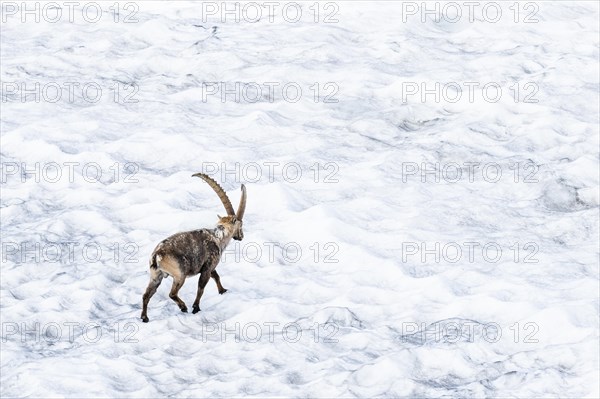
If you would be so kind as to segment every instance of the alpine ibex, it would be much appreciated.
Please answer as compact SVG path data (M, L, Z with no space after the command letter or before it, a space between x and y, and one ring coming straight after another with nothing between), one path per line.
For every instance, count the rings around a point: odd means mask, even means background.
M182 312L187 312L187 308L184 302L178 297L178 293L186 278L200 274L196 298L193 304L193 314L200 311L199 303L205 287L211 277L215 280L220 295L227 291L221 284L219 276L215 270L220 260L222 253L232 238L239 241L243 239L242 221L246 205L246 187L241 185L242 194L237 213L235 213L231 203L225 192L218 183L206 174L196 173L193 177L200 177L210 185L217 194L225 207L227 213L225 217L218 216L219 220L215 229L202 229L174 234L160 242L154 250L150 259L150 282L143 296L143 308L141 316L143 322L148 322L147 309L149 300L155 293L163 278L170 275L173 279L173 283L169 296L172 300L176 302Z

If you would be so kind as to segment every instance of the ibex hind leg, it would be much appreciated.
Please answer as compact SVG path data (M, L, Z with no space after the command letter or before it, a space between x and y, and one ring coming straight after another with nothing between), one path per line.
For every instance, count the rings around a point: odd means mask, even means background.
M166 256L158 261L159 267L163 272L173 277L173 284L169 296L178 306L182 312L187 312L187 308L184 302L178 297L178 293L185 281L186 277L183 273L177 260L177 259L171 256Z
M176 302L182 312L187 313L187 307L183 301L178 297L178 293L180 289L183 285L185 281L185 277L181 278L182 277L176 278L174 276L174 279L172 287L169 296L172 300Z
M143 322L147 323L149 320L147 316L147 309L150 298L156 293L158 287L161 283L164 277L164 273L160 270L151 266L150 270L151 278L146 290L143 296L143 308L141 318Z

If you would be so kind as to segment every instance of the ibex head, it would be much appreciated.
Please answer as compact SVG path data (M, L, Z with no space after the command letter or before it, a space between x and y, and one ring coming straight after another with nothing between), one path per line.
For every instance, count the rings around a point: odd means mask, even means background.
M242 220L244 215L246 204L246 190L245 185L241 185L242 193L237 213L234 210L230 200L225 192L216 181L207 175L202 173L197 173L192 176L201 178L209 184L217 194L224 206L228 216L223 217L219 216L219 220L218 225L221 225L232 232L232 235L235 240L241 241L244 236L242 226Z

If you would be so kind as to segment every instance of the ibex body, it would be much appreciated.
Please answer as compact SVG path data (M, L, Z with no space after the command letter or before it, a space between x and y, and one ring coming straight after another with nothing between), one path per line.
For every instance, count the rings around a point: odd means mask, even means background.
M242 220L245 209L246 199L246 189L242 184L242 195L237 214L233 210L231 203L223 189L211 178L204 174L198 173L193 175L202 178L214 189L223 203L228 215L224 217L220 217L217 226L213 229L202 229L178 233L171 236L160 242L152 253L150 261L150 282L143 296L143 308L141 317L144 322L148 322L147 309L149 300L153 296L165 276L172 276L173 282L169 297L176 302L182 312L187 312L187 308L184 302L178 297L178 293L184 283L186 278L199 274L198 289L193 306L193 313L200 311L199 303L205 287L211 277L215 280L219 293L223 295L227 290L222 286L219 276L215 270L220 260L222 253L232 239L243 240Z

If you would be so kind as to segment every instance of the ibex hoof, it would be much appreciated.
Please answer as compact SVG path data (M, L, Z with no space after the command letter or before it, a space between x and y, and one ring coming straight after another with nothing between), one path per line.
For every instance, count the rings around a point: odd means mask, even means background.
M188 311L187 307L182 307L181 310L181 312L185 313L189 312Z
M142 319L142 320L144 323L148 323L149 322L149 318L147 316L143 316Z
M220 293L221 295L227 292L229 290L226 289L222 289L224 290L219 291L219 295Z
M201 309L199 307L195 306L194 305L192 313L195 314L199 312L200 312Z

